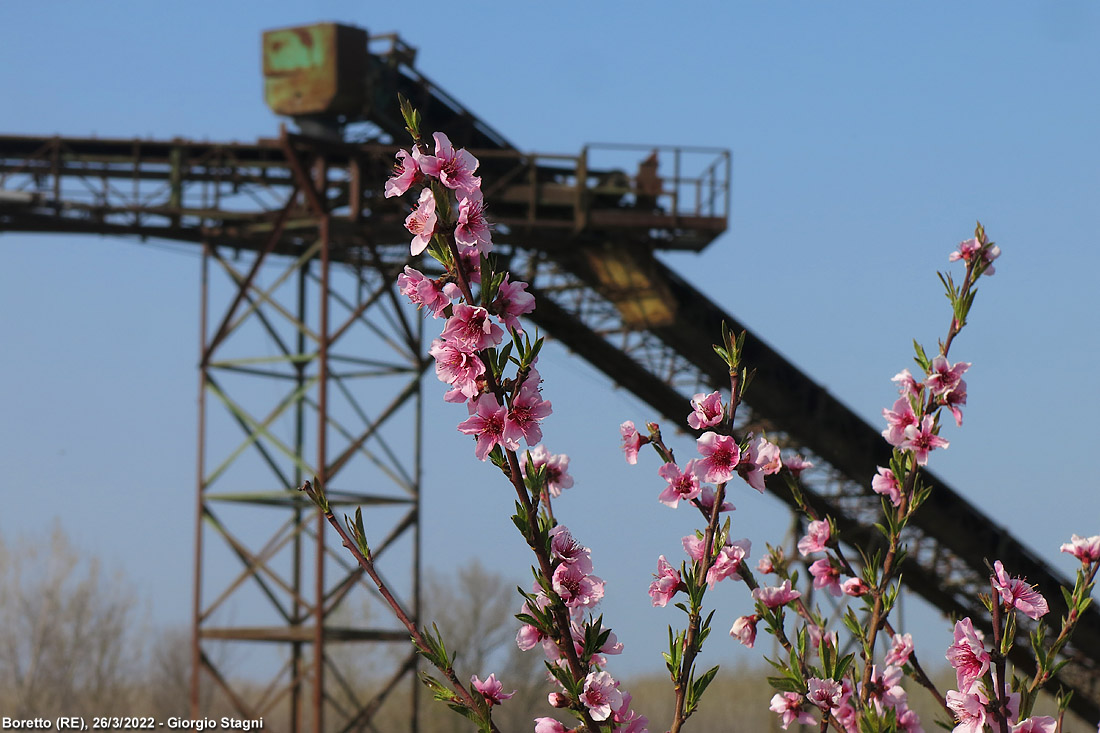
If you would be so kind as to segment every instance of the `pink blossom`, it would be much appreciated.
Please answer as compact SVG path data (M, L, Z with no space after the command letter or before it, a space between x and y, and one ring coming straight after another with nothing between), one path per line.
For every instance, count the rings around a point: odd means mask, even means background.
M628 692L622 692L623 701L618 708L614 710L612 718L616 725L616 733L648 733L648 718L630 709L632 697Z
M896 400L892 410L883 408L883 414L889 425L882 433L887 442L896 447L900 446L904 440L906 428L917 424L917 419L912 407L908 398L903 396Z
M947 262L957 262L962 259L965 262L970 262L981 249L981 242L979 242L977 237L973 237L963 242L959 242L959 248L947 256Z
M725 545L717 554L712 565L706 575L706 580L712 590L716 583L726 578L737 580L742 579L739 573L743 560L748 557L751 550L751 542L747 539L741 539Z
M606 666L607 661L603 654L617 655L622 653L623 644L619 642L613 631L601 627L602 631L607 631L608 635L604 643L590 658L591 664L600 667ZM573 609L570 627L570 632L573 642L574 648L578 658L583 658L584 646L588 624L582 623L579 618L579 609Z
M1036 620L1050 611L1045 599L1034 587L1017 577L1009 579L1001 563L998 559L994 564L995 575L992 579L993 586L999 593L1004 603L1009 606L1013 606L1031 618Z
M557 648L553 641L537 627L529 624L523 624L516 636L517 647L522 651L528 651L541 644L546 655L552 660L557 658L558 654ZM531 601L525 601L521 608L520 613L535 616L537 611L543 611L550 605L550 599L536 582L533 589L535 593L533 607Z
M828 646L835 648L838 646L838 635L836 631L826 634L823 627L814 623L810 623L806 627L811 644L815 649L820 647L823 641Z
M746 453L742 455L737 467L737 471L749 484L753 488L762 493L765 489L764 476L778 473L782 466L779 448L761 436L754 445L750 440Z
M833 712L833 717L842 726L846 733L860 733L859 726L859 716L850 701L853 690L851 686L851 681L845 678L840 681L840 703Z
M459 196L459 214L455 231L455 240L458 245L469 248L475 248L480 254L487 254L492 248L491 234L488 223L484 217L484 202L482 193L478 188Z
M905 368L890 380L898 384L899 392L903 397L916 397L920 395L922 385L918 383L908 369Z
M484 363L475 354L458 348L450 342L435 338L429 351L435 362L435 371L440 380L450 385L467 399L472 399L480 393L480 386L477 379L485 373Z
M995 272L992 262L1000 256L1001 251L998 245L991 244L984 247L982 254L983 261L986 266L983 272L984 275L992 276Z
M512 405L507 414L504 437L518 444L521 439L531 446L542 441L542 433L539 423L552 413L551 402L541 399L541 395L536 387L525 384L512 399Z
M567 728L560 722L555 719L548 717L540 717L535 719L535 724L534 733L567 733Z
M682 581L679 572L668 563L665 557L661 555L658 561L657 573L654 574L654 580L649 587L649 593L654 607L665 607L680 588Z
M806 556L812 553L825 551L826 547L831 535L831 529L828 521L820 520L812 520L808 526L807 531L807 535L800 539L797 545L798 550L802 556Z
M980 686L976 686L966 692L951 690L946 693L946 703L955 715L958 725L953 729L953 733L983 733L986 721L986 706L989 700L982 692Z
M608 636L603 645L597 651L603 654L617 655L622 653L624 645L618 641L617 636L613 631L608 630ZM583 633L581 637L581 642L583 642Z
M575 565L582 573L591 573L593 569L590 548L584 546L577 542L568 529L563 525L557 525L548 532L551 539L551 556L556 559L566 564Z
M413 157L405 150L399 150L396 154L397 161L394 167L394 174L385 184L384 190L386 198L403 195L416 180L419 175L418 165Z
M875 492L888 497L893 505L897 508L901 503L901 487L897 479L890 468L877 467L878 473L872 480L872 488Z
M685 467L683 472L673 463L667 463L658 468L658 474L669 483L658 497L659 502L676 509L680 500L690 501L698 496L701 491L698 479L694 472L694 458Z
M517 647L522 651L528 651L549 638L536 627L528 624L523 624L517 634L516 639Z
M440 337L453 342L459 347L472 351L478 351L499 344L504 336L504 331L491 322L487 310L461 303L455 305L452 317L448 319Z
M618 728L619 733L648 733L649 720L645 715L633 713L635 711L630 711L634 717L630 718L625 721L625 727Z
M709 516L713 509L716 498L716 493L710 486L703 486L697 500L704 512ZM735 510L735 508L730 502L723 500L722 504L719 510L721 512L726 512ZM698 473L693 466L692 470ZM695 463L693 461L688 463Z
M530 456L530 465L533 471L543 467L543 474L546 482L545 486L551 497L556 498L561 495L562 491L573 486L573 478L568 474L569 456L564 454L550 454L547 448L542 444L523 452L520 458L521 473L526 479L528 467L528 456Z
M982 260L986 267L983 274L994 275L995 269L991 263L1000 256L1001 251L998 246L981 242L975 237L960 243L958 250L949 255L949 261L963 260L969 264L977 253L981 252Z
M425 175L437 177L444 186L461 191L469 192L480 188L481 179L472 175L479 163L475 157L464 149L454 150L447 136L440 131L433 134L435 142L435 155L424 155L414 148L413 155L419 165L420 169Z
M839 707L842 696L842 685L835 680L812 677L807 681L808 687L807 700L824 712L828 712Z
M426 277L420 272L410 266L404 266L404 273L397 275L397 283L401 293L407 297L411 303L416 304L418 308L425 307L431 312L434 318L438 318L451 303L451 298L446 294L437 281Z
M974 256L981 248L981 244L977 238L971 238L960 243L958 250L948 255L951 262L962 260L966 262L970 262Z
M897 723L899 727L899 730L903 730L907 733L924 733L919 716L916 712L906 706L900 706L895 709Z
M769 709L781 716L781 727L786 731L792 722L810 726L815 722L811 714L803 709L804 698L797 693L791 692L776 693L771 700Z
M682 544L686 552L691 559L697 562L701 562L704 556L705 546L703 539L695 535L690 535L682 537Z
M471 676L471 683L476 690L481 693L487 703L490 707L495 704L499 704L515 695L516 689L509 693L503 693L503 684L496 679L495 674L491 674L485 681L480 680L477 675Z
M1085 566L1100 560L1100 535L1084 538L1074 534L1071 537L1071 542L1061 545L1060 552L1069 553L1080 560Z
M809 570L814 579L813 584L815 589L826 589L834 596L840 596L842 593L839 583L839 569L834 566L828 558L821 558L810 565Z
M758 572L765 574L770 574L775 572L774 560L772 555L768 554L760 559L757 565Z
M740 617L734 623L729 632L730 636L736 639L743 645L749 648L753 648L757 632L756 625L760 618L754 614Z
M627 463L634 466L637 462L639 449L644 444L648 442L648 438L643 438L636 429L633 421L626 421L621 424L620 429L622 440L622 448L624 452Z
M956 671L957 685L960 690L968 690L988 672L990 661L990 654L985 650L982 640L975 631L970 618L964 618L956 623L954 629L954 643L946 650L946 659Z
M758 587L752 591L752 597L766 606L772 608L784 605L801 597L801 592L792 589L790 580L785 580L781 586L773 587Z
M940 355L933 359L925 384L938 397L943 397L958 387L962 381L961 377L972 364L962 361L951 366L944 356Z
M740 449L733 437L720 435L710 431L702 434L697 440L697 449L703 457L695 463L695 471L701 480L717 484L728 482L732 477L740 459Z
M870 684L870 696L878 708L886 707L892 709L905 706L907 702L907 693L900 684L904 673L899 667L887 666L882 670L873 664Z
M689 401L694 411L687 417L687 423L692 429L697 430L716 425L721 422L724 416L724 410L720 392L716 391L709 394L698 393Z
M797 454L790 454L787 458L783 459L783 463L797 479L803 471L809 468L813 467L813 463L804 459L803 457Z
M960 406L966 404L967 400L967 386L965 380L960 380L958 386L941 399L942 404L946 405L950 410L955 420L958 427L961 427L963 418Z
M535 297L525 291L529 284L525 282L509 282L510 273L506 273L503 281L498 289L497 295L492 304L494 312L498 314L507 329L515 331L523 330L518 318L535 310Z
M532 365L529 369L520 386L522 388L526 388L541 389L542 379L540 374L536 368Z
M861 733L859 722L859 717L855 709L850 702L846 701L839 706L835 712L834 710L833 716L840 724L846 733Z
M905 450L913 451L916 463L920 465L926 465L930 451L937 448L945 448L949 447L949 442L934 433L935 427L932 415L926 415L922 420L919 427L915 425L911 425L905 428L903 441L900 447Z
M417 208L413 210L405 220L406 229L414 235L411 245L411 254L414 256L418 255L426 249L435 231L437 222L434 197L430 188L424 188L421 193L418 202Z
M468 280L472 284L480 284L481 280L480 264L481 256L477 249L466 248L459 250L459 264L466 275Z
M591 607L597 604L604 595L604 581L596 576L587 574L576 564L569 564L563 563L557 567L552 576L552 587L568 608Z
M854 708L849 702L853 692L853 687L851 681L845 678L841 680L842 691L839 705L833 712L833 717L839 722L846 733L860 733L858 717Z
M1033 716L1022 721L1011 728L1011 733L1054 733L1057 729L1057 722L1054 718L1047 716Z
M1007 709L1007 722L1011 725L1019 721L1019 707L1021 699L1021 695L1017 691L1006 695L1005 705Z
M510 443L504 438L504 433L507 411L497 403L495 396L486 393L476 400L476 410L468 419L457 426L459 431L468 434L475 435L477 439L475 455L479 460L484 461L494 446L501 445L510 450L515 450L519 444Z
M913 650L913 640L911 634L907 633L903 635L899 634L893 634L891 647L884 660L886 665L901 667L907 663Z
M600 721L608 719L613 711L621 707L623 702L622 694L618 689L618 684L607 671L596 672L594 671L589 673L585 679L584 687L581 697L581 701L587 708L593 720Z
M870 587L862 578L856 577L851 577L840 583L840 588L844 594L854 597L861 597L870 591Z

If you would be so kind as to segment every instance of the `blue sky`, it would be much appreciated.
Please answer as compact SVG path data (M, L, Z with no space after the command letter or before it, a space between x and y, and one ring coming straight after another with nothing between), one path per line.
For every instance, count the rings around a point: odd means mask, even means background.
M258 43L263 29L331 19L400 34L417 49L419 69L524 149L575 154L588 141L727 146L734 154L733 211L729 231L701 255L671 255L665 260L873 425L894 398L889 377L908 365L914 336L931 348L949 320L935 272L979 217L1004 251L996 276L983 282L970 328L955 344L953 355L973 363L965 426L945 430L952 448L933 457L933 469L1025 543L1069 573L1075 563L1056 549L1071 534L1100 534L1100 492L1095 491L1093 418L1100 413L1096 376L1099 253L1095 245L1100 177L1100 100L1100 9L1086 2L941 4L817 3L625 3L423 5L416 14L398 5L276 1L260 4L107 2L0 6L0 133L248 140L275 134L279 120L263 106ZM0 524L5 536L39 534L57 517L82 546L124 570L149 597L156 622L187 623L191 589L199 257L186 247L103 238L0 235L0 342L6 346L0 381L0 454L9 496ZM544 358L545 389L557 412L545 430L553 451L571 453L577 482L559 508L609 583L605 615L632 649L631 668L658 668L660 639L673 614L649 609L645 591L658 554L673 555L692 521L657 504L656 465L627 468L618 452L617 424L652 415L576 357L551 349ZM512 502L501 500L499 526L481 526L493 493L473 485L492 478L452 427L464 414L435 405L429 410L424 517L426 561L443 571L476 556L518 579L527 576L519 542L504 517ZM778 501L745 492L733 520L758 545L779 539L789 520ZM750 607L743 595L726 588L720 629ZM462 461L471 487L450 481L452 461ZM939 651L949 643L945 626L925 647ZM732 644L715 636L715 658L733 655Z

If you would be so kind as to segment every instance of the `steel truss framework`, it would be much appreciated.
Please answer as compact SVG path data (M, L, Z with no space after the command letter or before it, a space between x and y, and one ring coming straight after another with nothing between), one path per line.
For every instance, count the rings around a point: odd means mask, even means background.
M318 731L325 709L340 710L348 727L369 727L373 701L346 702L333 692L325 645L338 640L387 640L394 631L333 626L347 588L363 585L319 532L318 519L291 490L314 473L342 500L408 511L392 523L390 562L404 533L413 536L408 604L415 611L419 447L400 462L382 444L382 423L398 425L402 407L419 415L417 379L426 365L417 317L402 313L392 281L407 259L403 203L383 198L377 185L388 175L393 146L325 143L287 135L251 145L169 141L0 137L0 229L154 236L203 244L205 272L223 272L231 286L222 293L204 275L204 337L201 362L204 403L224 402L240 443L228 454L200 456L199 511L208 530L197 532L196 638L205 646L217 639L278 638L290 652L264 699L270 707L288 699L294 724ZM686 399L697 391L727 387L727 377L710 348L723 320L736 330L742 325L653 257L656 249L701 249L726 228L728 214L729 156L720 152L691 171L682 164L691 149L654 149L667 176L656 191L618 168L595 164L596 148L572 157L519 153L505 139L403 62L376 56L372 77L386 102L372 118L384 137L401 135L402 123L391 116L398 90L421 109L426 130L447 130L454 144L474 149L487 184L486 199L498 227L499 255L530 282L540 301L532 320L669 419L681 422ZM877 465L887 465L888 448L875 430L750 332L744 358L758 369L741 430L765 430L813 458L819 469L806 498L835 519L848 543L873 546L878 502L869 485ZM996 557L1040 587L1057 616L1065 611L1058 588L1067 580L932 474L924 475L935 491L909 527L904 583L946 613L984 617L975 599L989 588L984 560ZM223 597L251 587L270 600L276 620L267 628L214 625L224 599L204 589L212 535L224 538L240 574L225 579ZM1074 691L1073 708L1095 724L1100 718L1100 614L1092 608L1080 625L1057 681ZM270 477L251 491L216 492L244 455L254 457ZM264 381L285 385L273 408L255 409L237 395ZM282 522L248 543L237 535L257 517L258 505L279 508ZM353 381L402 379L370 394L388 396L370 408L357 409ZM248 327L278 345L274 353L248 352ZM279 440L271 427L284 415L292 416L291 438ZM379 476L354 473L359 460L380 473L392 494L378 490ZM231 528L226 513L244 500L250 511ZM204 446L224 446L207 416ZM218 667L200 646L200 667L217 677ZM349 348L357 328L373 338ZM395 682L416 663L409 658L390 679ZM275 282L259 284L277 259ZM243 713L257 704L235 693ZM290 558L275 571L280 551Z
M283 207L275 212L265 246L234 262L222 246L204 243L198 501L197 510L192 705L198 715L200 675L210 675L242 716L287 721L282 727L297 730L373 729L372 719L394 688L416 668L416 656L405 647L409 635L385 614L361 570L331 538L322 517L296 489L308 478L325 487L335 507L362 506L371 532L373 553L382 573L403 575L394 588L413 619L419 612L420 381L424 365L421 320L400 304L394 281L401 265L386 264L380 250L361 244L352 250L330 232L331 205L314 186L328 175L319 167L311 175L284 137L285 155L295 179ZM269 685L246 696L221 668L209 647L220 642L274 642L279 648ZM400 658L366 696L349 650L368 642L402 642ZM227 622L225 610L249 591L268 602L270 625ZM237 440L214 439L210 404L219 402L238 433ZM414 728L418 684L411 680L409 713ZM347 262L359 256L372 258L374 267L352 266ZM277 244L298 253L295 257L273 257ZM211 287L211 273L224 277L226 288ZM271 405L271 388L257 390L259 381L274 383L275 403ZM227 518L231 508L244 505L249 512ZM233 471L247 456L253 459L244 471ZM288 430L285 439L276 428L281 422ZM293 218L294 236L284 237Z

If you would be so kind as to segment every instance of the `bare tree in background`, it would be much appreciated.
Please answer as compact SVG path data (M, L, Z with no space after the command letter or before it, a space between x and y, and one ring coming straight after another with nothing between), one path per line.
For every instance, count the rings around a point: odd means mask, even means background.
M428 628L435 622L450 650L457 653L455 667L461 678L468 680L470 675L476 674L483 679L493 672L503 682L506 691L517 690L515 697L507 701L494 716L504 730L531 730L534 717L553 713L546 700L545 671L541 653L519 651L514 640L520 624L513 616L519 609L521 600L516 592L514 583L475 560L452 576L430 571L425 576L423 617ZM472 730L471 724L432 700L430 694L421 694L422 729L428 733Z
M431 571L427 574L424 592L425 618L435 623L456 656L455 668L484 677L494 671L488 667L504 649L506 642L514 640L518 624L512 617L519 604L512 584L474 560L450 577Z
M124 713L132 703L131 673L143 662L143 651L133 630L137 601L136 592L117 575L105 575L96 559L83 556L68 541L60 527L55 527L48 542L21 539L13 545L0 540L0 708L13 717Z
M140 692L142 714L164 719L170 716L186 717L190 714L191 654L191 629L186 627L153 629L152 638L145 641L149 651L146 663L137 686ZM199 711L206 716L232 715L236 712L208 674L200 675L199 700ZM220 669L224 670L232 666L229 662L228 647L220 644L216 650L215 665Z

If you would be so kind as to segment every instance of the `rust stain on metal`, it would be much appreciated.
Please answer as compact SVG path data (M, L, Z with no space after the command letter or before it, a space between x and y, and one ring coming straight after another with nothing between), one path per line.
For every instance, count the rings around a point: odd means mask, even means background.
M321 23L312 25L266 31L263 37L263 68L266 104L276 113L291 116L316 115L343 115L355 113L363 107L365 100L365 84L367 61L367 34L364 29L332 23Z
M313 37L311 31L311 27L307 27L303 28L298 28L292 29L294 33L299 39L303 46L307 48L312 48L313 44Z

